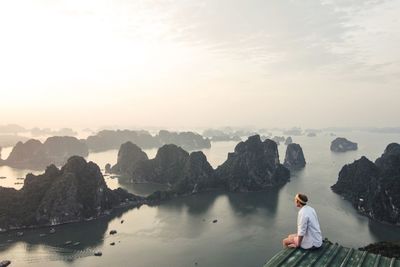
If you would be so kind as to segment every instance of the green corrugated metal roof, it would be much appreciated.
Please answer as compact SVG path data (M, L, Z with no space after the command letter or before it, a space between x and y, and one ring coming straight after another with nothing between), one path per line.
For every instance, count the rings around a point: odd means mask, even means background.
M395 258L389 258L359 250L343 247L337 244L333 244L330 242L324 242L321 248L316 250L311 251L309 250L288 248L281 251L268 261L263 267L274 267L281 266L279 267L308 266L318 266L359 267L400 267L400 260L396 260Z

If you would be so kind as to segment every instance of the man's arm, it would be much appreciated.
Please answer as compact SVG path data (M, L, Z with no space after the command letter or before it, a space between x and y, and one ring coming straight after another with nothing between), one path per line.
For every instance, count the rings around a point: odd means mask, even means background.
M302 239L303 241L303 236L298 236L298 243L296 244L298 248L299 247L301 246Z
M306 234L308 223L308 219L303 213L299 213L297 229L297 233L298 239L297 247L300 247L301 244L304 236Z

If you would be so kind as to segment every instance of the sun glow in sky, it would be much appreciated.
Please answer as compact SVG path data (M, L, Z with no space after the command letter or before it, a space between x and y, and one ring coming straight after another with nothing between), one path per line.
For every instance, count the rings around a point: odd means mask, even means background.
M298 125L306 127L343 126L398 126L398 108L400 73L400 21L398 17L400 1L335 1L319 0L293 1L289 0L275 1L188 0L174 1L165 0L129 1L81 0L49 1L45 0L29 1L0 1L0 82L2 123L17 123L28 126L100 126L104 125L189 127L196 126L254 125L261 127Z

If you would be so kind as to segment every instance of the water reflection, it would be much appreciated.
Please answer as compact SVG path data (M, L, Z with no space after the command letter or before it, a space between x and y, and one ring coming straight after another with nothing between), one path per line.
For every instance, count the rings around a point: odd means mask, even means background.
M57 231L53 234L49 233L50 227L46 227L35 229L12 231L0 234L0 252L4 252L22 244L27 254L43 250L48 252L47 256L51 258L48 260L60 259L67 261L73 261L74 259L93 255L96 248L103 245L107 238L107 230L111 221L117 218L121 218L123 214L127 212L130 208L123 208L115 211L110 215L96 220L62 225L53 228ZM17 236L17 232L24 232L23 236Z
M264 191L259 192L243 193L229 193L227 194L229 201L230 206L237 215L241 216L245 216L260 212L260 210L265 211L268 215L272 216L276 214L278 203L278 198L280 189L271 189Z
M142 183L127 183L120 180L122 179L117 179L118 183L116 187L121 187L132 193L136 195L143 196L147 196L157 191L163 191L168 189L167 185L160 184ZM109 183L107 180L107 184Z
M160 207L161 209L171 211L178 212L187 212L192 215L198 216L206 213L210 209L217 198L224 193L218 192L206 192L204 193L196 194L194 195L177 198L161 204Z
M399 226L384 224L378 222L373 220L369 220L368 227L371 234L372 234L376 241L383 241L381 240L390 241L394 241L398 242L400 239L400 230Z

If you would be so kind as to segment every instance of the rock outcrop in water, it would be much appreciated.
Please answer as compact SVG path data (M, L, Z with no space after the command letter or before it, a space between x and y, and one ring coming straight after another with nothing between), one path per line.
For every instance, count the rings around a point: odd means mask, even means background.
M214 188L217 184L213 169L207 161L206 156L201 152L193 152L190 154L181 148L175 145L165 145L159 149L154 159L148 159L146 154L133 144L128 142L121 146L117 164L112 167L112 171L117 169L126 175L119 179L128 179L129 182L142 183L157 183L169 185L171 189L176 193L183 194L191 192L198 192Z
M162 146L158 151L154 159L149 160L140 162L133 170L132 181L140 183L158 183L162 184L175 185L180 178L182 174L183 169L189 157L189 153L184 150L176 145L171 144Z
M143 198L135 196L120 188L113 190L109 189L106 184L99 168L94 162L86 162L84 158L76 156L72 156L64 166L60 169L53 165L48 166L46 170L43 174L39 175L27 174L24 185L20 190L9 188L0 187L0 228L5 229L10 229L52 225L81 221L87 219L92 219L107 213L114 208L126 205L139 205L144 202Z
M135 169L138 163L148 160L147 154L144 152L136 145L131 142L127 142L122 144L119 150L118 155L117 162L108 172L125 175L132 176Z
M111 164L110 163L106 163L104 169L105 173L108 174L112 172L111 169Z
M305 158L303 152L303 151L300 145L295 143L292 143L287 146L285 158L284 162L284 166L290 169L297 169L304 168L306 164Z
M202 152L193 152L190 154L181 148L175 145L165 145L159 149L155 158L150 160L139 160L141 161L128 160L127 157L122 157L117 161L126 163L124 170L128 170L133 174L128 176L128 181L139 183L159 183L169 185L172 191L181 194L217 189L225 189L231 191L256 191L268 188L282 185L288 181L290 176L289 170L279 163L279 157L276 143L268 139L262 142L259 136L257 135L248 138L246 142L240 142L236 147L234 153L229 153L228 158L225 162L215 170L211 166ZM129 146L132 154L140 154L137 150ZM158 194L162 198L167 197L169 193Z
M358 147L357 143L352 142L344 138L339 137L337 138L331 142L330 150L334 152L344 152L348 151L357 150L358 148Z
M124 143L130 141L143 149L151 148L160 146L159 140L155 139L149 132L145 131L118 130L115 131L110 130L104 130L99 132L95 135L90 136L86 139L86 143L90 150L95 152L104 151L112 149L117 149Z
M377 159L374 163L369 160L365 157L360 158L351 164L345 165L340 171L337 183L332 186L332 190L348 199L359 212L376 220L394 224L400 224L400 144L393 143L388 145L381 157Z
M285 145L288 145L293 143L293 141L291 137L289 137L291 136L287 137L285 141Z
M217 188L219 185L219 181L215 175L214 170L207 160L206 156L200 151L196 152L192 152L184 165L180 179L175 183L174 190L179 193L183 193L188 192L194 193L208 190Z
M290 175L289 170L279 163L279 157L277 145L274 141L267 139L263 142L261 140L259 135L250 136L245 142L240 142L235 148L234 152L228 154L228 159L216 169L216 175L229 191L237 191L241 192L262 190L267 188L280 186L289 181Z
M210 148L211 146L210 140L196 133L190 132L171 132L164 130L159 131L157 135L153 136L147 131L117 130L118 131L104 130L96 134L87 138L86 142L90 150L95 151L102 151L119 148L121 144L125 143L129 141L135 144L142 149L154 148L158 148L165 144L174 144L188 150L193 150L197 149Z
M165 130L161 130L156 137L157 138L159 139L161 144L174 144L186 150L193 150L206 148L210 148L211 146L210 140L206 138L204 138L199 134L191 132L170 132Z
M69 157L76 155L85 157L88 156L88 148L84 143L74 137L63 136L65 137L54 136L56 137L50 137L43 143L35 139L31 139L24 143L20 142L17 143L6 160L4 160L3 164L16 168L39 169L43 169L50 164L61 165L65 163Z

